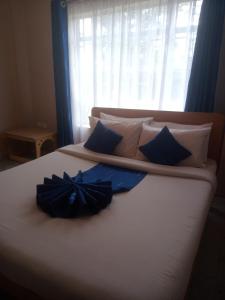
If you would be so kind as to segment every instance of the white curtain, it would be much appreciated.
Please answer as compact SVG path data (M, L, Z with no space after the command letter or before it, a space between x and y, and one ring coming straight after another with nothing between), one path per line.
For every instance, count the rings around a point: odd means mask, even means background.
M202 0L90 0L75 0L68 3L69 45L70 61L71 89L73 108L73 117L75 141L83 140L83 131L88 125L88 116L93 106L116 107L182 111L184 107L195 42L198 23Z

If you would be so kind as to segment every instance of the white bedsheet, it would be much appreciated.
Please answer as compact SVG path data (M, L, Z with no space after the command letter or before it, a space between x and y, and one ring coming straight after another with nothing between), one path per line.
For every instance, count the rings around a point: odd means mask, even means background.
M188 178L208 181L212 185L215 190L216 187L216 176L215 178L216 170L216 162L212 160L209 160L204 168L199 168L182 166L173 166L161 165L139 160L133 159L112 155L103 154L94 152L87 149L83 147L83 143L80 144L70 145L62 148L57 151L77 157L84 159L90 160L96 162L102 162L108 164L115 165L128 168L147 172L150 174L163 175L168 176Z
M41 183L44 177L54 174L62 176L63 170L74 176L79 169L84 170L93 166L98 159L96 155L87 157L88 153L79 145L65 148L36 160L10 170L0 173L0 272L8 278L29 289L46 299L63 299L152 300L167 300L183 299L187 286L193 262L199 242L215 185L215 176L211 168L195 172L182 166L176 171L168 167L158 170L157 166L151 166L150 174L130 192L114 195L111 205L98 215L85 219L78 219L68 220L51 218L37 208L35 200L36 184ZM111 157L111 163L120 163L120 158ZM125 159L123 163L132 165L131 160ZM143 168L142 164L147 162L140 162L139 168ZM137 161L132 162L137 167Z

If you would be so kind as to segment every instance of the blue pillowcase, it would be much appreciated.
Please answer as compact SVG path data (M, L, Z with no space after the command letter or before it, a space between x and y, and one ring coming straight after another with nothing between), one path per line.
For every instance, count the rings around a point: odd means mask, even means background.
M154 163L165 165L176 165L176 164L190 156L191 156L191 152L186 149L186 148L179 144L170 132L168 128L164 127L158 135L152 140L146 144L139 147L140 151L145 155L148 160Z
M108 154L112 154L117 145L119 144L123 137L112 130L103 125L99 120L94 130L87 141L84 145L84 147L90 150L101 153Z

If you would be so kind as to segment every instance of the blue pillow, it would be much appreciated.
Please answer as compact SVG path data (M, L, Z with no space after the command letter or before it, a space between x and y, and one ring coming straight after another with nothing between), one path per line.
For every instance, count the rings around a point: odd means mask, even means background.
M99 120L97 124L97 125L85 144L84 143L84 147L90 150L101 153L108 154L112 154L117 145L119 144L123 137L112 130L103 125Z
M148 160L154 163L165 165L176 165L176 164L190 156L191 156L191 152L189 151L176 141L176 140L170 132L168 128L164 127L156 137L152 140L146 144L139 147L140 151L148 158Z

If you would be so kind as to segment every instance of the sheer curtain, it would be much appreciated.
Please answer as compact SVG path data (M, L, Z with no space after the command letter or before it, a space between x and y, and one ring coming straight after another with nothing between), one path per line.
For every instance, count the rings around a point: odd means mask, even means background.
M88 124L88 117L92 106L172 110L182 111L184 107L196 36L202 0L116 0L112 1L106 0L76 0L68 2L69 48L71 93L72 97L74 133L75 142L83 138L83 130Z

